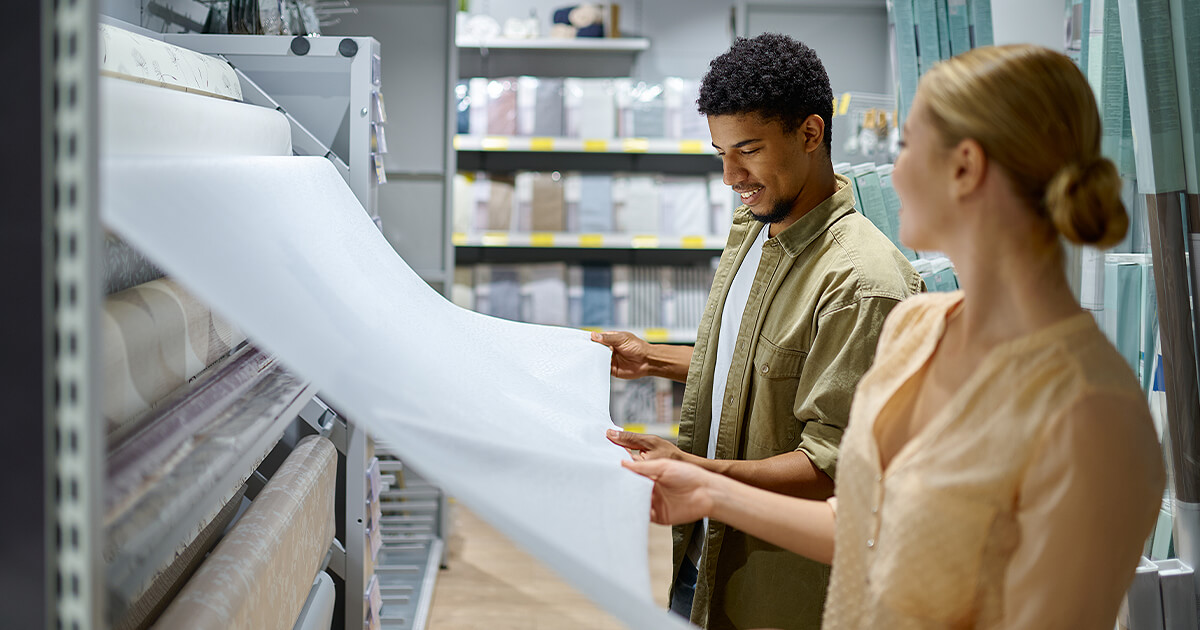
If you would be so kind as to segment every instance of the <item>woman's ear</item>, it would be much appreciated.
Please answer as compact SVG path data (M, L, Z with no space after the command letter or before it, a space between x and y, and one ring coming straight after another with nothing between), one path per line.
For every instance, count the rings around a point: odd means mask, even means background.
M982 147L978 142L972 139L964 139L955 146L951 151L949 166L952 170L952 186L955 197L960 199L971 195L983 187L988 168L987 156Z

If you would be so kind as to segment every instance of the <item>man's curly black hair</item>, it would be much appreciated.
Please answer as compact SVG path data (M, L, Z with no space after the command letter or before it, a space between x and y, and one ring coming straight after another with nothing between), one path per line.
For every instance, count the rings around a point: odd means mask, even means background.
M785 35L765 33L752 38L738 38L728 51L712 60L701 84L697 105L700 113L707 115L738 115L754 113L766 119L780 122L786 132L793 132L810 115L817 114L825 121L824 142L828 154L831 149L832 91L827 73L819 57L810 47Z

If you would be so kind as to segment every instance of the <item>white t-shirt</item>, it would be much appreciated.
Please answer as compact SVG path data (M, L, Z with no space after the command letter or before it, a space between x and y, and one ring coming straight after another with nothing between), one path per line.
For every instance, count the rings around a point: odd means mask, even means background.
M707 459L714 459L726 387L737 338L757 269L761 260L763 247L768 237L769 227L765 225L753 243L735 274L722 310L721 322L717 337L714 379L712 394L712 417L707 448ZM708 519L704 518L698 537L694 535L687 552L689 558L698 565L702 542L707 531Z

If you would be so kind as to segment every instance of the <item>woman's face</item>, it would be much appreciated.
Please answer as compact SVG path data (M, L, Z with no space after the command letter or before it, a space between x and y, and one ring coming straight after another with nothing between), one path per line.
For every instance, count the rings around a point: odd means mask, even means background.
M953 222L953 204L950 194L951 174L948 157L951 152L945 146L940 134L929 119L929 114L919 91L902 129L901 150L895 161L892 181L901 202L899 235L901 242L913 249L927 251L942 251Z

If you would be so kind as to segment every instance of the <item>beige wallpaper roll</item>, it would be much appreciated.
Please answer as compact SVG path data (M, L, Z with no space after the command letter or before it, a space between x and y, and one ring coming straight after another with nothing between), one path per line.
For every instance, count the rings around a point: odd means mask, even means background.
M156 623L155 628L167 630L288 630L293 627L334 536L334 503L336 476L336 450L330 440L311 435L300 442L245 513L207 559Z
M102 371L103 376L102 409L110 432L129 421L228 353L246 338L241 331L224 321L170 279L162 278L108 296L101 315Z
M100 73L104 75L232 100L242 100L241 85L232 67L225 61L105 24L100 24L98 33Z

